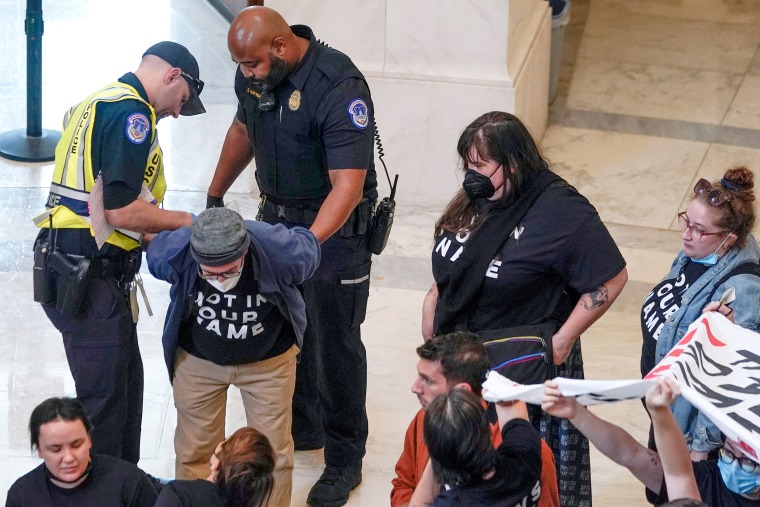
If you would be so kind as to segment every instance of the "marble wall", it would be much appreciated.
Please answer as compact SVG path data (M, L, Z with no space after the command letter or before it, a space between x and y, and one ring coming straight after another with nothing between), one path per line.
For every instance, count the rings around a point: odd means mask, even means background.
M542 137L547 121L551 18L548 2L531 0L368 0L358 4L353 0L327 0L320 2L299 2L295 0L267 0L266 5L279 11L289 23L310 25L318 38L349 55L368 79L376 108L376 117L389 171L400 175L397 199L401 201L443 206L458 187L456 141L465 126L482 113L492 110L503 110L518 114L538 140ZM380 181L380 194L388 195L387 183Z

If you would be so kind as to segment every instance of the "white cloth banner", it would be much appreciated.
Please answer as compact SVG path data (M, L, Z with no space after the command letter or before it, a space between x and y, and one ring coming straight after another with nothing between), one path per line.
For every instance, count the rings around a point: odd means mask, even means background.
M657 376L670 375L679 383L684 398L710 418L727 437L739 442L747 456L760 463L760 335L732 323L720 314L713 312L702 316L690 326L685 336L657 366L644 379L599 381L555 378L562 395L575 396L582 405L590 405L644 397ZM483 386L486 401L503 401L520 400L539 405L543 396L543 385L519 385L492 370Z

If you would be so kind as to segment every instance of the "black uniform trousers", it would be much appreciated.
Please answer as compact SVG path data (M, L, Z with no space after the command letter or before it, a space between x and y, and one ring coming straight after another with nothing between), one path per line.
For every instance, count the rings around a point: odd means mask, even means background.
M92 435L92 453L112 456L136 464L140 456L140 442L143 402L144 374L135 325L132 320L127 293L111 278L92 278L82 305L81 314L76 318L65 316L56 309L55 304L42 306L48 317L62 335L68 362L75 384L77 397L81 402L93 426Z
M296 372L296 383L293 401L292 434L297 445L319 446L324 443L325 465L342 467L359 465L364 455L368 431L366 408L367 370L366 351L361 339L360 327L365 317L369 292L371 257L368 247L368 234L344 238L334 235L322 244L320 266L311 278L302 285L307 313L307 326ZM269 223L282 223L287 226L304 225L285 221L265 212L262 219Z

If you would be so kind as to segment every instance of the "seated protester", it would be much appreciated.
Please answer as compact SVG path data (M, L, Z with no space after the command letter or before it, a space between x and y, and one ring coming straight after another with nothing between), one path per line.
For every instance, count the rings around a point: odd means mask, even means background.
M439 395L427 408L424 423L424 438L431 458L410 503L412 507L431 505L438 507L514 506L535 507L540 494L541 452L540 436L528 420L527 408L524 402L502 402L495 404L502 435L502 443L497 450L491 444L489 424L480 398L465 390L454 389L447 393Z
M266 436L251 427L245 427L238 430L225 441L219 443L210 459L210 475L205 479L173 481L163 487L155 507L265 507L269 502L274 486L273 472L275 464L275 454Z
M412 392L416 394L422 407L410 424L406 433L403 451L396 465L396 477L392 480L391 507L404 507L408 505L429 460L429 454L423 438L423 425L426 407L437 395L446 393L453 389L462 389L481 396L481 384L485 379L488 368L486 350L475 334L467 332L454 332L449 334L433 337L416 349L419 359L417 367L418 375L412 386ZM541 491L538 503L538 507L559 507L559 494L553 453L547 444L541 439L542 457ZM502 442L502 436L497 422L490 425L491 443L497 449ZM487 402L480 401L485 409Z
M760 464L742 456L738 442L726 440L720 452L720 458L692 462L684 439L669 407L681 392L671 378L658 378L658 383L649 390L646 397L646 404L652 420L655 442L660 453L649 449L639 443L623 429L599 418L577 402L575 398L561 396L555 382L547 381L542 409L551 415L568 419L575 426L607 457L627 468L647 487L649 500L657 505L667 502L669 498L687 498L704 501L710 507L747 507L760 505Z
M7 493L6 507L53 507L91 507L114 506L149 507L154 504L157 494L148 476L133 464L108 456L90 453L92 427L79 400L69 398L51 398L38 405L32 412L29 425L32 447L44 461L41 465L17 480Z

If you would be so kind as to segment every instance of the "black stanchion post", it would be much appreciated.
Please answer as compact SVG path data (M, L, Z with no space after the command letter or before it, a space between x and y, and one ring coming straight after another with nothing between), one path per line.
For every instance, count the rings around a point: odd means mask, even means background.
M41 125L42 119L41 96L42 92L42 37L44 30L41 0L27 0L25 31L27 38L27 128L9 131L0 135L0 156L13 160L25 162L42 162L54 160L55 148L60 137L60 131L42 129Z

